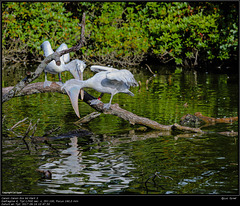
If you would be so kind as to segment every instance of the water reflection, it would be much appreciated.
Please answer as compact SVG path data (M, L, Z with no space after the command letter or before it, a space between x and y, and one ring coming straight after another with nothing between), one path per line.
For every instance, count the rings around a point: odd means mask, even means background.
M10 169L14 170L16 164L20 171L16 174L4 179L4 184L3 191L14 183L19 185L22 179L33 180L34 189L29 190L30 183L27 182L21 186L26 189L17 189L17 191L24 191L24 194L34 193L45 194L110 194L114 193L123 194L238 194L238 152L237 148L238 142L235 137L222 136L215 133L202 135L188 134L174 136L169 133L153 132L141 132L132 130L132 131L115 134L95 135L88 136L87 138L74 136L70 138L52 140L47 143L38 143L37 150L32 146L30 147L31 153L26 153L27 149L21 141L13 139L3 141L4 148L3 153L4 168L9 168L3 172L4 177ZM52 179L38 179L34 182L36 163L39 165L43 161L44 163L37 167L42 170L50 170L52 173ZM150 179L146 184L147 180L157 172L161 178ZM216 125L216 132L223 125Z
M60 156L58 159L40 166L41 169L48 169L52 171L53 177L51 181L42 180L37 184L46 188L44 193L55 194L109 194L113 193L126 194L136 193L155 194L236 194L238 190L237 185L237 155L233 153L224 152L225 149L229 151L232 146L236 144L235 140L228 137L211 135L212 136L188 134L173 136L169 134L164 134L160 132L148 132L144 134L135 131L114 135L105 135L100 138L92 136L93 142L86 146L80 146L81 144L76 137L70 139L69 147L61 151ZM160 176L154 180L151 178L156 172Z
M11 128L15 123L27 117L34 122L40 119L35 135L41 137L45 132L57 127L62 127L58 134L77 129L74 123L77 119L67 96L59 94L39 94L23 97L15 98L3 104L2 112L5 117L3 128L2 155L2 167L3 191L21 191L25 194L105 194L113 193L126 194L238 194L238 137L219 135L217 132L238 131L238 123L226 124L217 124L201 128L210 132L203 135L187 134L174 136L170 133L146 131L136 131L131 129L138 128L115 116L101 114L98 118L90 122L86 127L95 134L88 137L74 137L61 140L52 139L48 144L44 143L33 145L30 139L26 139L27 146L20 138L8 133L7 128ZM162 74L158 73L156 77L143 73L135 74L136 79L141 81L141 88L133 88L134 98L124 94L118 94L112 103L117 103L123 108L140 116L146 117L166 125L178 123L183 115L199 112L206 116L218 118L238 115L238 75L212 74L202 74L191 72L185 73L173 70ZM16 83L11 80L19 80L25 75L24 70L14 69L15 73L4 69L2 85L7 87ZM51 171L53 175L51 180L40 179L39 174L34 170L38 168ZM89 114L93 109L79 100L81 116ZM145 184L146 180L158 171L162 178L155 178L155 183L151 180ZM28 125L24 125L16 130L21 133L26 131ZM85 79L93 76L91 72L86 71ZM92 90L88 92L95 96L100 94ZM65 80L71 78L69 74L63 74ZM105 95L103 102L109 101L109 95ZM172 176L173 180L165 179L164 176ZM43 75L36 81L45 81Z
M78 144L78 137L74 137L70 139L71 143L68 143L70 147L62 151L60 155L60 159L41 165L39 169L46 170L51 170L52 174L52 181L46 180L40 182L38 186L47 186L46 193L57 194L57 193L64 194L72 194L97 193L100 191L95 187L100 188L101 193L111 193L119 191L124 188L129 186L128 185L134 178L131 174L129 177L128 173L133 169L132 163L126 155L124 155L124 152L114 152L114 148L110 147L107 148L106 151L100 152L96 152L92 154L84 155L81 148ZM94 185L95 189L91 189Z
M130 183L130 187L133 187L135 191L145 191L145 194L237 194L238 190L237 184L238 174L237 170L234 171L233 167L237 168L235 164L237 163L236 154L225 153L224 150L231 146L234 140L227 137L222 137L214 135L208 137L204 135L201 136L189 137L178 138L168 137L162 137L147 139L143 141L134 142L132 150L134 151L131 156L138 168L136 169L141 171L142 182L138 177L138 182L134 181ZM162 178L155 178L155 181L144 182L156 172L159 172L162 176ZM163 177L170 177L173 179L165 178ZM225 144L221 143L226 140ZM125 190L129 192L129 189Z

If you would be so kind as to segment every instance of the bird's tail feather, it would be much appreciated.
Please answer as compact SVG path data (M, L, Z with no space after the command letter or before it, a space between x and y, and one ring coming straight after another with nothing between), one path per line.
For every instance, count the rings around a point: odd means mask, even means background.
M78 106L78 99L79 93L81 89L83 86L83 81L76 79L73 79L69 80L63 85L61 89L64 89L68 95L69 97L74 110L77 116L80 118L80 116Z

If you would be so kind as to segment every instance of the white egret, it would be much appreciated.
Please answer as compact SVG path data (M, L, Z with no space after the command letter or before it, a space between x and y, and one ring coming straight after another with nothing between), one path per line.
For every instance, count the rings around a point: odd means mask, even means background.
M45 71L45 77L44 88L51 85L51 81L48 81L47 78L47 73L56 74L58 74L59 78L59 82L58 84L62 86L61 76L61 72L66 71L70 71L76 80L77 79L83 80L83 72L86 67L86 64L82 61L77 59L70 62L70 56L68 52L67 54L63 55L60 57L61 65L59 66L57 66L55 60L52 61L46 66ZM41 44L41 48L42 48L44 52L44 56L48 56L54 52L49 41L45 41ZM59 52L68 48L66 44L64 43L60 45L60 47L55 51ZM67 64L64 63L69 63Z
M134 96L134 94L130 91L129 90L130 86L138 86L138 84L133 75L130 71L123 69L124 70L119 70L114 68L99 66L94 66L90 67L92 71L96 71L99 72L92 77L86 80L82 81L83 80L74 79L68 80L62 87L67 93L70 98L73 108L77 116L80 117L79 113L78 104L78 99L79 93L82 88L92 88L99 92L103 93L102 94L106 93L111 94L111 97L109 103L105 104L104 105L104 109L108 109L110 108L112 99L115 94L120 93L125 93ZM91 104L96 104L100 102L99 100L93 100L92 99Z

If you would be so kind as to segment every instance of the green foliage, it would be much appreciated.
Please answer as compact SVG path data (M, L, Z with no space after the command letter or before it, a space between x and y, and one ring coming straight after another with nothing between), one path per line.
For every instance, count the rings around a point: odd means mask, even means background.
M41 43L46 40L49 40L54 48L55 48L65 41L69 46L76 44L76 35L80 35L79 29L77 26L78 19L70 18L71 14L70 12L66 12L66 10L63 6L63 3L55 2L4 2L2 5L2 40L3 50L14 49L15 47L26 55L30 53L33 57L39 56L39 52ZM14 42L18 42L19 43L14 45Z
M83 2L77 4L77 12L80 14L86 11L88 20L87 26L89 34L88 45L82 50L86 51L85 58L94 58L96 61L108 63L113 62L138 63L149 56L153 56L162 62L166 63L172 60L178 65L193 67L199 63L206 61L229 59L234 51L236 55L238 44L238 28L236 24L238 18L237 9L237 4L221 3L195 2L172 2L168 3L164 2L121 2L100 4L95 2Z
M101 4L93 2L84 2L80 4L78 11L80 13L87 12L86 18L87 18L86 22L87 34L88 39L87 40L88 44L82 51L86 51L84 55L84 59L93 59L96 61L107 63L118 63L123 62L133 64L140 63L147 52L149 47L146 32L139 21L137 21L138 15L134 11L134 7L127 6L127 2L115 2L117 3L109 2L101 3Z
M192 67L200 63L207 61L225 60L237 54L238 42L238 26L236 22L238 21L237 4L233 2L141 2L72 2L65 3L48 2L8 2L3 3L2 24L2 28L3 54L12 49L14 44L22 53L39 56L39 45L45 40L50 40L54 48L64 42L70 46L76 43L80 33L77 23L85 11L86 15L86 33L87 45L81 49L82 54L82 58L90 62L105 64L120 64L131 65L138 64L149 57L153 57L164 63L171 62L175 62L175 64Z

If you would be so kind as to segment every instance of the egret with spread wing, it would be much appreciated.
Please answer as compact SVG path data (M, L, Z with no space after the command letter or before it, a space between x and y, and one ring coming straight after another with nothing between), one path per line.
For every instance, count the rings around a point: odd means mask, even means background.
M80 117L79 113L78 104L78 98L80 90L80 89L85 88L92 88L99 92L111 94L111 96L110 100L108 104L104 104L104 109L108 109L110 108L112 99L115 94L120 93L125 93L134 96L134 94L130 91L129 90L130 86L137 86L138 84L134 78L133 74L129 71L124 69L120 70L108 67L96 66L92 66L90 70L95 71L99 72L92 77L87 80L83 81L76 79L72 79L67 81L62 87L67 93L70 98L73 108L77 116ZM96 104L100 102L99 99L97 102L93 100L92 99L91 104Z
M77 79L83 80L83 72L86 67L86 64L82 61L77 59L70 62L70 56L68 52L67 54L63 55L60 57L61 65L59 66L57 66L55 61L54 60L52 61L46 66L45 71L45 77L44 88L51 85L51 81L48 81L47 78L47 73L58 74L60 83L57 84L60 84L62 86L61 76L61 72L66 71L70 71L76 80ZM46 41L42 43L41 48L42 48L44 52L44 56L48 56L54 52L49 42L50 41ZM59 52L63 50L68 49L67 45L64 43L60 45L60 47L55 51ZM69 64L64 64L67 63Z
M110 67L95 65L91 66L91 71L96 72L108 71L110 72L117 71L119 70L111 67ZM104 94L105 93L101 93L101 94L97 99L91 100L91 105L100 103L102 101L100 101Z

